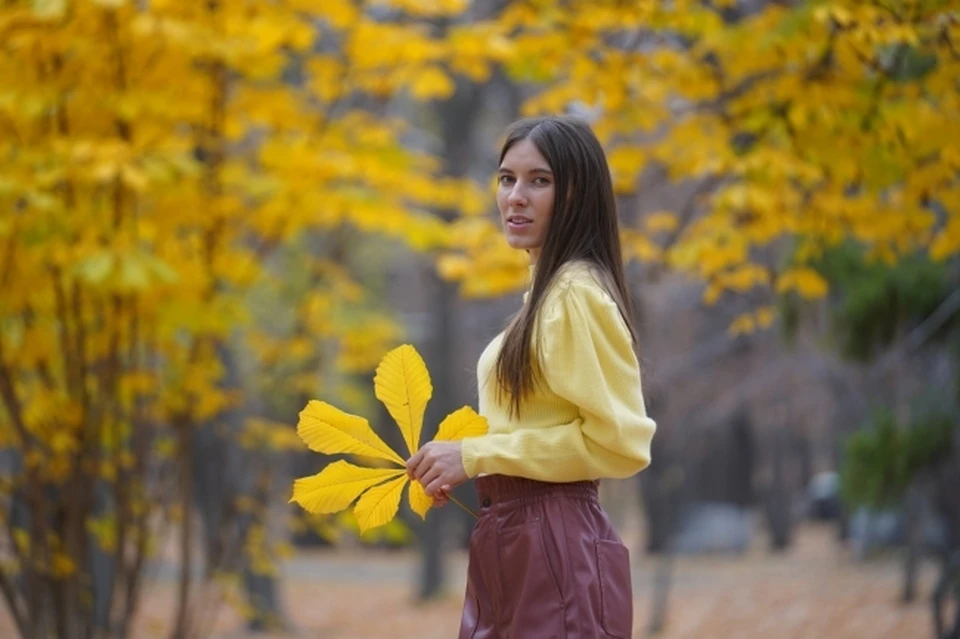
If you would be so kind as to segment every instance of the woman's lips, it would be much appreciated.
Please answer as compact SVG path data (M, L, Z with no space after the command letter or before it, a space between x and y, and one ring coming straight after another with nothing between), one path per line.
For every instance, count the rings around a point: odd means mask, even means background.
M506 221L508 227L512 230L520 230L533 224L533 220L529 218L521 216L509 216Z

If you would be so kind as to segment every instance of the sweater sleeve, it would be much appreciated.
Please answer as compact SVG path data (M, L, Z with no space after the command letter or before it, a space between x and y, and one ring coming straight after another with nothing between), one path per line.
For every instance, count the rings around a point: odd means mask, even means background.
M468 475L496 473L554 482L566 482L605 477L624 478L649 466L651 443L656 424L646 415L639 366L633 350L630 335L616 305L606 292L593 282L573 281L557 294L557 299L544 307L539 334L542 357L542 380L552 392L577 407L577 417L572 421L542 428L521 428L513 432L493 434L463 441L463 463Z

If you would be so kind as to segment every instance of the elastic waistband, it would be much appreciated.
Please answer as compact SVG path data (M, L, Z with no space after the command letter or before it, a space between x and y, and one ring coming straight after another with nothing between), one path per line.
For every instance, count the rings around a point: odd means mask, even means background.
M506 505L517 505L527 502L556 497L574 498L598 501L598 481L583 481L564 483L553 483L502 475L487 475L476 478L475 483L480 505L482 509Z

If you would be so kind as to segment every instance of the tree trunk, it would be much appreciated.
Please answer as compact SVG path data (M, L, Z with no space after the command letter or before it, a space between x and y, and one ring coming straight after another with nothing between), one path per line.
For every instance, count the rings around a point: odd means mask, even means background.
M960 428L955 429L953 441L953 454L934 471L932 503L936 511L944 520L947 530L947 547L944 554L941 576L932 597L933 617L938 639L960 639L960 501L957 497L956 487L960 484ZM952 618L949 612L953 609Z
M192 563L193 529L192 460L192 425L184 419L179 419L175 425L179 440L179 463L181 476L179 483L180 492L179 497L182 511L179 534L180 571L177 592L177 606L175 616L176 620L171 635L171 639L186 639L190 621L190 598Z
M249 558L242 552L243 544L256 518L249 514L240 515L234 506L239 496L250 496L254 502L253 508L257 513L267 508L270 497L269 487L264 488L253 485L258 473L252 472L250 454L239 445L238 440L247 418L255 412L255 404L244 393L244 400L197 431L194 459L194 482L195 500L203 522L207 578L213 577L215 572L222 570L235 570L241 575L248 606L251 612L250 629L261 630L283 624L284 617L278 595L279 589L273 576L258 574L251 569ZM244 389L244 383L237 352L231 343L217 342L217 352L225 373L221 386L227 389ZM269 451L262 451L263 456L269 456ZM218 434L216 425L223 429ZM259 463L269 463L265 458ZM272 546L266 543L266 551Z
M746 412L741 410L735 414L730 427L731 455L730 471L732 475L732 502L743 508L748 508L754 503L753 492L753 479L755 455L754 436L749 416Z
M456 355L453 326L456 294L452 284L440 280L436 275L432 275L432 288L436 293L435 311L432 324L434 330L428 365L434 387L433 397L429 405L422 433L422 442L430 441L435 435L440 421L455 408L453 394L454 362ZM421 600L433 598L441 594L444 584L442 525L447 509L435 509L419 527L419 538L423 559L418 596Z
M791 539L791 528L790 497L787 489L785 473L786 441L785 424L779 424L774 437L772 455L772 472L771 483L766 492L765 511L770 532L772 549L776 551L782 551L788 549Z
M640 493L642 504L641 508L646 520L647 533L646 538L646 552L651 553L657 553L666 552L667 544L670 536L669 515L668 511L670 507L662 493L661 485L664 480L667 460L655 453L654 458L658 460L639 475Z
M913 482L908 489L905 498L905 519L906 533L905 537L906 550L904 558L904 575L902 599L903 603L911 603L916 600L916 595L921 549L924 518L923 497L921 490L917 482Z
M675 540L685 485L684 471L680 465L672 464L661 456L660 468L666 468L653 477L645 477L643 483L645 500L647 509L652 511L648 516L648 549L658 553L657 563L652 594L651 617L647 632L652 635L662 632L666 627L669 596L675 560ZM652 465L643 475L645 475L657 465Z
M652 610L648 631L649 635L656 635L662 632L666 627L668 598L671 585L675 554L669 546L658 556L654 580Z
M960 639L960 551L956 551L944 558L940 577L933 593L932 600L933 616L936 639ZM951 607L954 614L950 615Z
M457 353L454 326L458 296L456 286L439 278L431 268L431 287L436 293L432 325L434 329L429 366L434 386L434 396L428 408L429 419L425 420L422 441L427 441L434 436L440 420L456 408L455 389L454 385ZM453 97L438 107L442 129L444 172L448 176L461 178L467 174L473 154L471 138L480 106L480 89L474 84L461 80ZM428 599L437 596L443 588L442 524L445 518L439 510L432 514L421 528L420 540L423 556L419 594L420 599ZM441 213L446 220L452 220L455 214L449 210Z

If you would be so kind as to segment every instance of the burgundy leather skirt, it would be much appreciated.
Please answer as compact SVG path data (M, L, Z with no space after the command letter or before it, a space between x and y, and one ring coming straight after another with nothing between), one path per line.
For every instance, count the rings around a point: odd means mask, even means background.
M478 520L471 535L467 587L458 639L627 639L632 636L633 609L629 554L597 500L597 482L549 483L492 474L475 480L481 507Z

